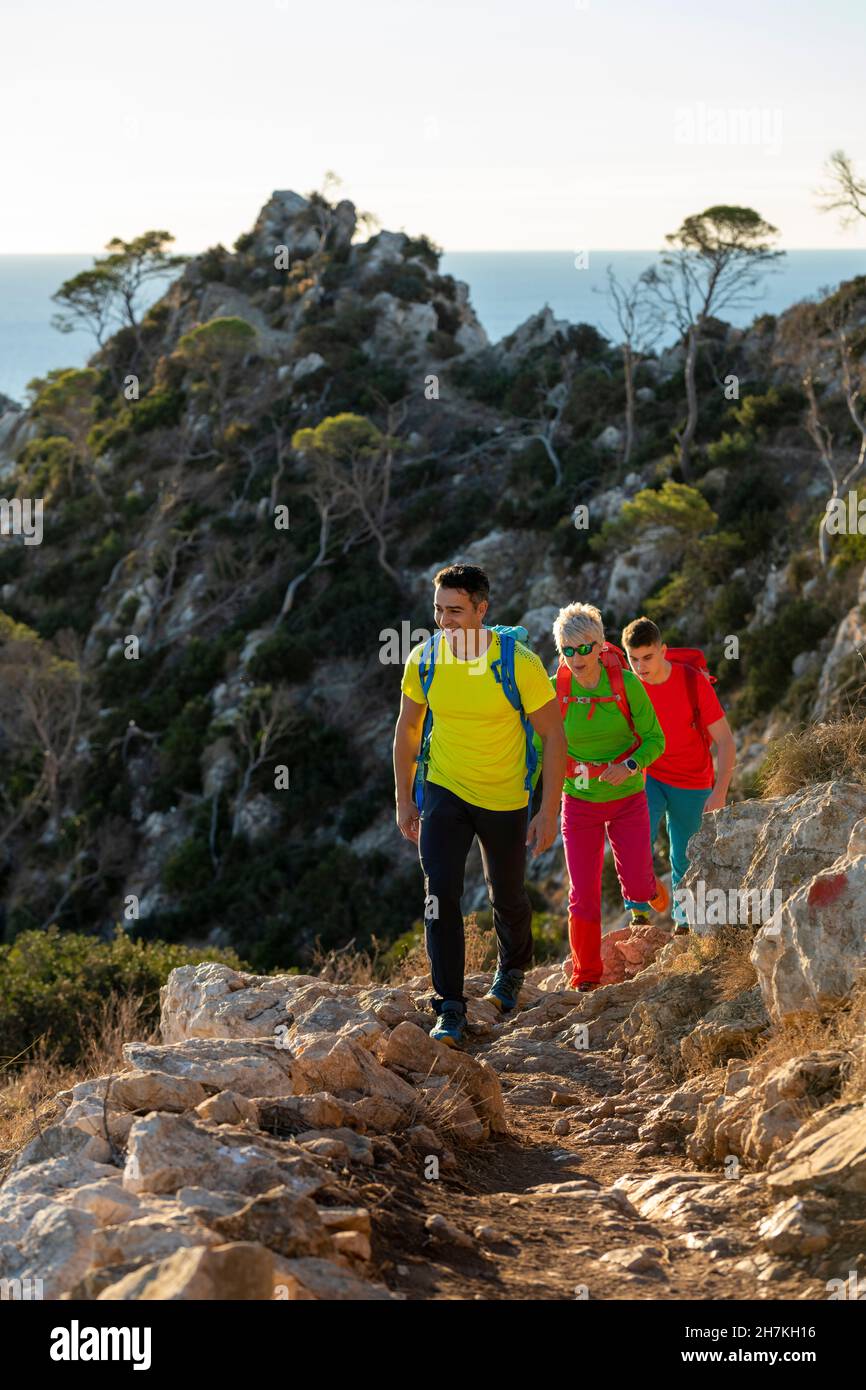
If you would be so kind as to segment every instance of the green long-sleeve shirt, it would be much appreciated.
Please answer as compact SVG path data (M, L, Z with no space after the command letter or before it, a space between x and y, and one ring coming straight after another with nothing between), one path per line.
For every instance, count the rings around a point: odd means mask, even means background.
M570 756L580 761L607 762L625 751L634 740L634 736L616 701L608 700L594 705L571 702L568 706L564 726ZM631 755L643 770L664 752L665 738L651 702L639 678L629 671L623 671L624 686L636 732L641 738L640 746ZM567 794L598 802L620 799L644 789L643 772L638 771L617 786L591 777L586 787L576 785L574 778L565 778L564 789ZM598 685L592 689L586 689L572 676L570 694L578 696L612 696L608 673L602 668ZM540 755L541 742L536 734L535 743ZM556 679L552 676L551 683L556 692Z

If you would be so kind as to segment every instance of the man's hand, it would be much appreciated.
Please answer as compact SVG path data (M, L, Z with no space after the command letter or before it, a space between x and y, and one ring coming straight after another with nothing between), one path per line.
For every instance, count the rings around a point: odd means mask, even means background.
M718 790L714 788L704 805L704 812L709 812L723 809L726 803L726 792L722 790Z
M599 781L605 782L615 786L619 785L633 775L632 771L626 767L624 763L609 765L599 776Z
M552 846L558 833L559 825L558 813L546 811L542 808L530 821L527 832L526 845L532 847L532 857L536 858Z
M420 815L416 806L413 802L405 805L398 804L396 814L397 825L403 837L414 843L418 843L420 828Z

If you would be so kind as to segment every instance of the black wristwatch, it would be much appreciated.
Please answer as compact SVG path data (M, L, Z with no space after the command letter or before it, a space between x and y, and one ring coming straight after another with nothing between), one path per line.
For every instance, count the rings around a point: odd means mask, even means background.
M633 773L639 770L639 765L635 759L631 757L623 760L623 764Z

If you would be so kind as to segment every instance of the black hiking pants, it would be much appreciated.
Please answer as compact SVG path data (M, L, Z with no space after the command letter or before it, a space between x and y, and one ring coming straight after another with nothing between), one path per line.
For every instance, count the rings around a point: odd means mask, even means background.
M468 803L447 788L426 781L419 839L419 854L425 881L425 936L435 995L431 1005L439 1014L442 1000L464 1000L465 941L461 904L466 860L474 838L478 837L498 945L499 968L527 970L532 962L531 907L524 885L526 850L525 842L530 808L507 811L488 810Z

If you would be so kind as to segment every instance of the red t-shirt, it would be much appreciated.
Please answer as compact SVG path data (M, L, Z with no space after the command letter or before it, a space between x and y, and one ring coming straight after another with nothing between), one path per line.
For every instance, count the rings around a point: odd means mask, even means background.
M660 683L643 682L665 736L665 751L647 769L649 775L671 786L694 789L711 788L715 780L712 758L698 730L693 727L693 706L690 699L685 670L682 665L672 662L669 677ZM724 711L708 679L699 673L697 677L697 697L703 728L707 727L724 717Z

